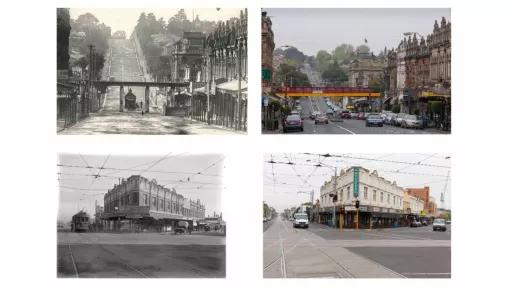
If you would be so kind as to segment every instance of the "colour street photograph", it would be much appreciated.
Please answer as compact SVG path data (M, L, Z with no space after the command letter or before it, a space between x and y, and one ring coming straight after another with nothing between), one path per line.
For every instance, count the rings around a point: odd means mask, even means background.
M223 219L221 198L223 189L222 176L224 155L170 154L157 156L137 156L60 154L58 160L59 205L57 223L57 277L62 278L226 278L226 223Z
M347 154L281 153L277 154L266 154L264 158L263 225L263 278L451 278L451 221L450 156L441 154Z
M152 10L125 8L114 9L96 8L85 9L57 8L57 134L63 135L132 134L205 134L209 135L228 134L245 134L247 130L247 9L223 8L197 9L161 8Z
M261 104L262 134L288 133L301 134L449 134L451 130L451 10L447 8L288 8L268 8L261 11L262 45L262 95Z

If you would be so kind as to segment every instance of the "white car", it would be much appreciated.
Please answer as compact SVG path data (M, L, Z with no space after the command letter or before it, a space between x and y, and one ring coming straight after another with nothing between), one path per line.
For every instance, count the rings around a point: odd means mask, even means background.
M293 227L295 228L299 227L304 228L308 228L309 224L308 215L305 213L295 213L294 216Z

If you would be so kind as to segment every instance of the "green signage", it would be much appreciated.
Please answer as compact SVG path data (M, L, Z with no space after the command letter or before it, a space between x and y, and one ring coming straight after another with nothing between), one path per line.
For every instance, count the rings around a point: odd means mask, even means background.
M359 192L359 167L354 167L353 172L354 172L353 181L353 196L356 198L358 198Z
M266 81L271 81L272 75L272 70L270 69L262 69L262 79Z

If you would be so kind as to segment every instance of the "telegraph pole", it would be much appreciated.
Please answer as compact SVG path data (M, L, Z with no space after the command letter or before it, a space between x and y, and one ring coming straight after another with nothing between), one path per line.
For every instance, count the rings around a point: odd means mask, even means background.
M335 167L334 180L334 192L336 196L337 194L337 167ZM333 201L333 214L332 218L333 228L337 228L335 226L335 216L336 210L335 206L335 201Z
M94 45L90 44L92 45L87 46L89 47L89 80L88 95L87 95L85 103L82 103L85 114L88 116L89 112L89 104L91 97L92 93L92 89L93 85L92 86L93 72L94 67L93 62L93 53Z

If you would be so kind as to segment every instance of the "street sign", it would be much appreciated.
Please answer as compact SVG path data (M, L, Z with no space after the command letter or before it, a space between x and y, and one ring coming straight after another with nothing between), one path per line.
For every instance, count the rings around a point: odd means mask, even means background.
M263 96L263 104L266 108L268 106L269 102L268 97L267 96Z
M272 77L272 71L269 69L264 68L263 70L262 68L262 79L266 81L270 81Z
M353 172L354 172L353 181L353 196L356 198L358 198L359 192L359 171L360 173L359 167L354 167Z

